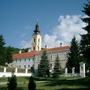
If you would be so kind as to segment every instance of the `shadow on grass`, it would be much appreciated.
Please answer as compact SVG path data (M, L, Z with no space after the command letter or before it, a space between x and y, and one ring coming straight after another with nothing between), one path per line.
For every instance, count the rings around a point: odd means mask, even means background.
M56 86L58 85L59 86L63 85L70 86L82 86L88 88L90 88L90 77L88 78L79 79L69 80L63 79L61 80L57 79L53 79L53 80L46 83L45 85L48 86L53 86L51 87ZM83 88L79 87L81 88L79 89L85 89ZM60 89L55 89L58 90L62 90ZM62 89L64 90L64 88ZM65 87L65 89L66 89L66 88Z
M25 90L21 87L19 87L15 90Z
M8 90L7 87L0 87L0 90ZM21 87L17 87L17 89L15 90L25 90Z
M5 87L0 87L0 90L7 90L7 88Z

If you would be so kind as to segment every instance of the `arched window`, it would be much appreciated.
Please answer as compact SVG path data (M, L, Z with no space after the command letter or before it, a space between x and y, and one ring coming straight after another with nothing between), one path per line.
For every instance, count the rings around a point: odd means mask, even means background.
M40 39L38 39L38 42L40 42Z
M34 42L36 42L36 39L34 37Z
M35 50L35 47L33 47L33 50Z

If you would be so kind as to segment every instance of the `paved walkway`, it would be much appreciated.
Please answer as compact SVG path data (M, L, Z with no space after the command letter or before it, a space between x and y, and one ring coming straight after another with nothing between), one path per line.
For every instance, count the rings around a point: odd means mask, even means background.
M0 86L1 85L7 84L7 82L0 82Z

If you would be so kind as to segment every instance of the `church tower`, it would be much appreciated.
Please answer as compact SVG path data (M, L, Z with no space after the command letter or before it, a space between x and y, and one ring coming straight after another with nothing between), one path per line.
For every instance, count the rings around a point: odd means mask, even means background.
M35 26L35 29L32 36L32 50L35 51L40 51L41 49L41 44L42 42L40 32L38 22Z

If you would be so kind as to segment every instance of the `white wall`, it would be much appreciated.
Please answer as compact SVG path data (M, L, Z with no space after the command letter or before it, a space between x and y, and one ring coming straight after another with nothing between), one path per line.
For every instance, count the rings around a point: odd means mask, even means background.
M29 68L29 69L33 66L34 62L33 56L32 58L26 58L14 60L11 64L12 66L24 69L25 68Z
M17 69L16 67L14 75L19 76L19 77L22 76L28 76L28 77L32 75L32 73L28 73L27 69L28 70L27 68L25 71L25 73L19 73L18 74ZM11 77L12 76L12 72L6 72L6 67L4 67L4 71L2 72L0 72L0 77Z
M26 58L14 60L11 64L12 66L24 69L24 68L29 68L30 69L34 64L34 68L37 69L38 67L39 62L40 62L41 55L41 54L34 57ZM66 65L67 59L67 55L68 51L64 52L58 52L60 51L56 52L47 52L48 54L47 53L48 57L49 63L52 64L51 70L52 69L53 69L56 57L57 57L57 53L59 55L61 68L63 68L64 69ZM52 56L52 57L51 58L51 56ZM25 66L26 66L27 67L25 67Z

